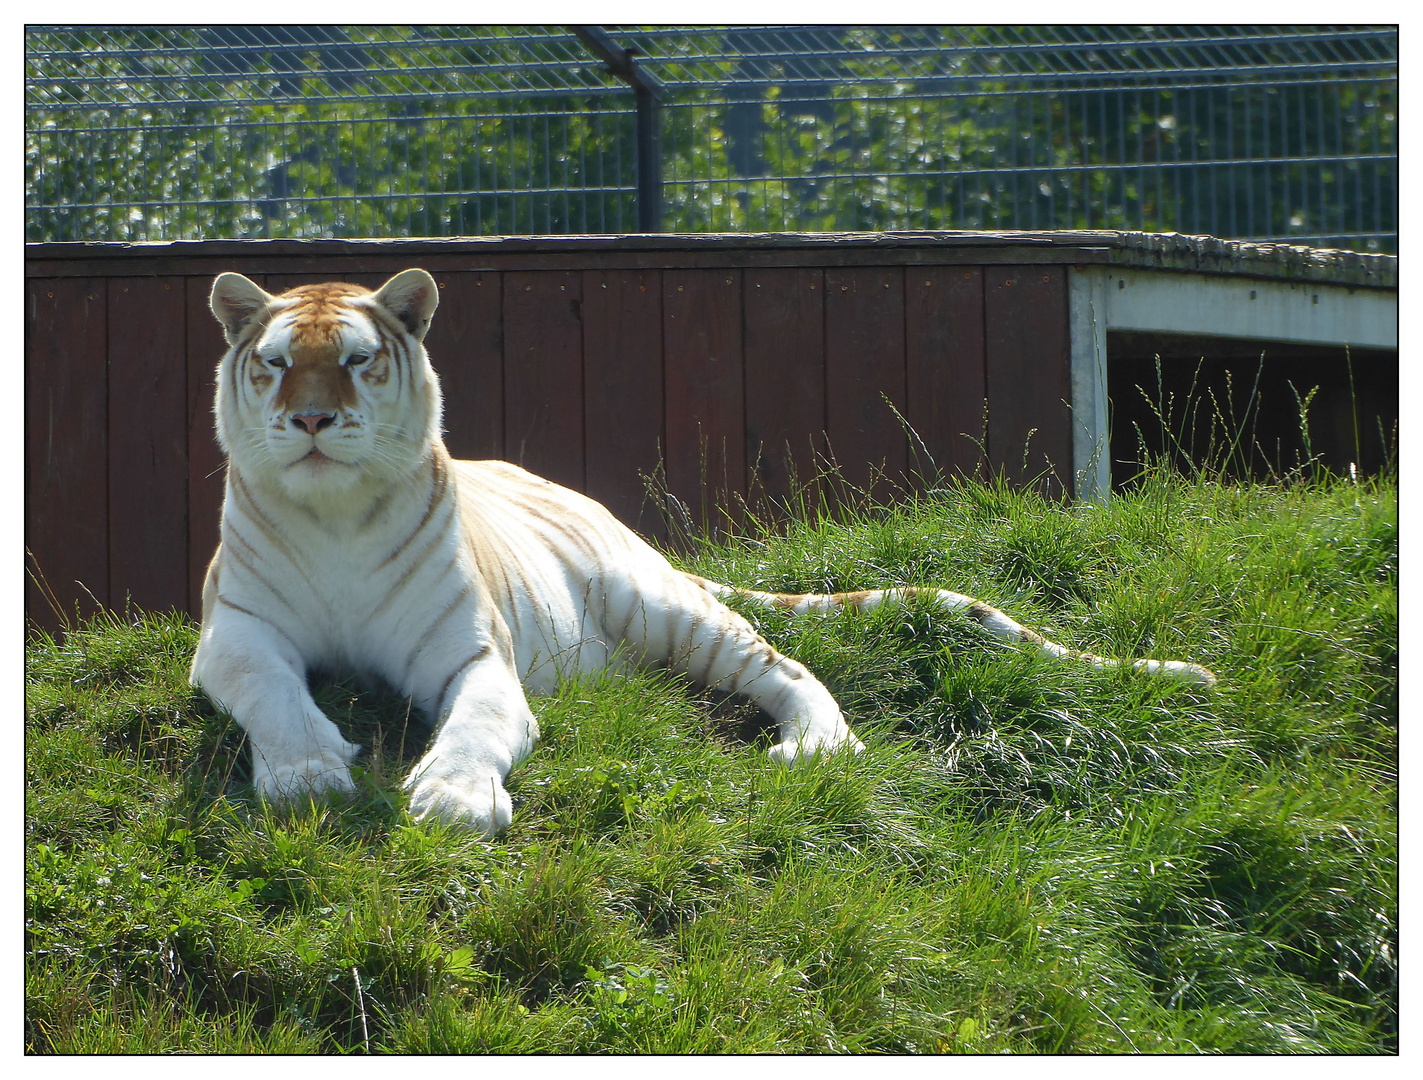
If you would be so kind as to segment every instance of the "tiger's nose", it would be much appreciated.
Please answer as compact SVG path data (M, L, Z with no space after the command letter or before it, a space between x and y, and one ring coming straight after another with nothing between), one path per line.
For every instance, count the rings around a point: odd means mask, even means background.
M327 413L304 413L302 414L293 414L291 419L310 434L314 436L319 432L334 422L335 414Z

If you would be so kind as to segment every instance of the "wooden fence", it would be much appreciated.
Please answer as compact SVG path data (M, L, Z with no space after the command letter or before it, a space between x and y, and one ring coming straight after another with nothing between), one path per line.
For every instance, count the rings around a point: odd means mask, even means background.
M1055 465L1061 482L1071 486L1064 250L1026 247L1022 261L1003 261L1004 248L944 248L929 262L922 247L857 245L760 248L739 244L632 246L601 242L216 243L126 246L38 245L28 251L26 290L26 546L59 605L199 609L202 575L216 543L223 477L211 416L214 369L225 343L206 305L212 277L231 268L276 293L300 283L338 278L374 286L402 268L420 264L436 275L442 299L426 344L444 385L447 443L457 457L504 457L600 499L628 523L656 533L661 516L644 502L643 475L663 467L668 488L695 511L703 505L703 477L718 505L752 493L784 497L791 472L813 473L814 453L833 454L850 484L869 484L873 468L901 475L913 462L910 441L890 404L909 422L939 466L971 471L985 449L988 467L1019 475L1030 429L1033 472ZM48 604L28 581L27 613L52 626Z
M226 346L206 303L214 275L236 269L275 293L304 282L342 279L375 286L405 267L424 266L440 283L440 305L425 343L443 382L448 447L458 457L504 457L600 499L627 523L656 534L661 511L644 505L643 475L663 469L668 489L690 507L735 505L737 497L785 497L791 474L811 475L818 455L832 455L852 485L927 467L896 410L943 470L1000 472L1015 481L1045 475L1054 494L1073 494L1072 394L1089 401L1070 357L1069 283L1075 268L1118 262L1161 266L1160 244L1129 233L728 237L518 238L404 241L296 241L30 245L26 257L26 540L30 561L64 611L96 606L199 610L202 577L216 542L224 473L211 418L214 368ZM30 580L26 612L42 625L56 625L49 603ZM1379 268L1357 256L1341 273L1367 284ZM1190 258L1223 260L1198 244Z

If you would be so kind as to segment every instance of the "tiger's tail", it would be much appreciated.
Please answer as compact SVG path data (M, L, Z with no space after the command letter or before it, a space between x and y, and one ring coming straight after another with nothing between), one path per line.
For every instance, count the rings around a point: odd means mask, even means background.
M869 612L886 603L899 604L927 595L933 597L938 607L946 612L963 612L998 639L1013 644L1027 643L1036 646L1040 654L1059 659L1082 662L1098 670L1112 670L1123 668L1208 689L1217 682L1214 672L1198 664L1175 660L1106 658L1060 645L1023 626L1001 611L972 597L932 587L908 587L829 594L781 594L734 588L689 574L698 585L724 601L736 598L748 600L765 608L788 611L793 614L823 613L845 608Z

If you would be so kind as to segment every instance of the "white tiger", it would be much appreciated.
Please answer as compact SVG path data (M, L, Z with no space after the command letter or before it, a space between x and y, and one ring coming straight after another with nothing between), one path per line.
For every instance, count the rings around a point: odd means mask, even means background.
M437 284L426 271L411 268L374 291L350 284L305 285L274 297L238 273L218 276L209 300L231 346L218 367L217 436L229 459L219 547L204 582L202 631L190 675L249 735L256 791L273 800L353 787L349 767L358 750L317 707L306 685L308 669L353 670L380 676L438 723L432 744L406 780L412 815L459 823L490 835L509 825L512 805L503 780L534 746L539 730L524 693L550 692L560 677L628 662L662 665L753 702L778 722L773 758L791 764L836 751L863 749L829 692L800 663L779 653L721 599L735 595L798 612L848 606L865 609L913 594L913 589L798 596L740 591L680 571L597 503L502 461L454 461L442 444L440 386L421 343L438 302ZM952 592L928 589L945 609L965 612L997 636L1107 669L1123 663L1074 652L1045 640L988 605ZM1203 667L1175 661L1133 660L1132 668L1209 686L1215 678Z

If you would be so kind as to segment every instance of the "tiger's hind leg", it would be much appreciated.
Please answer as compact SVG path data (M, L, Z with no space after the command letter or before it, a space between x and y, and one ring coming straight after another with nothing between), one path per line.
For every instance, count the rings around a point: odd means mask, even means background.
M680 575L668 579L658 603L639 598L630 604L631 612L620 638L636 652L707 687L739 697L767 712L777 724L778 740L769 752L772 759L792 765L835 752L861 752L864 745L854 736L832 694L801 663L777 651L743 617L720 602L717 598Z

